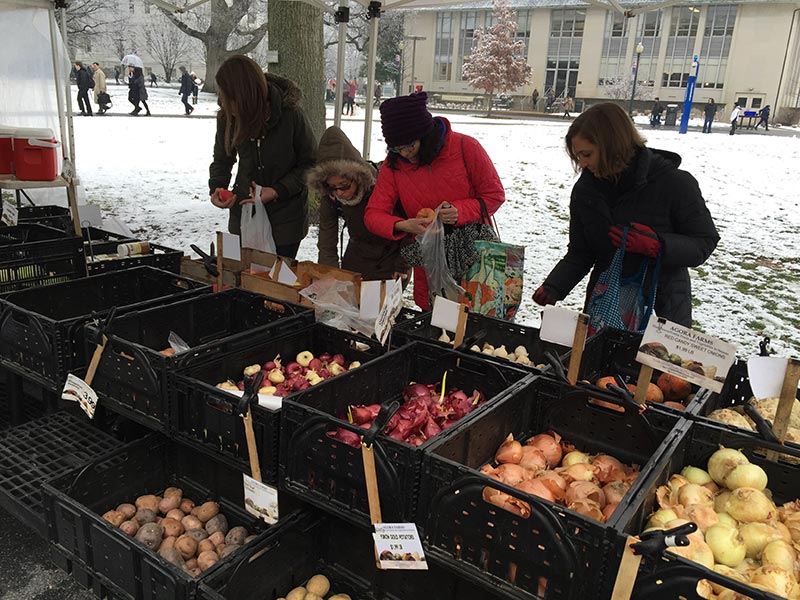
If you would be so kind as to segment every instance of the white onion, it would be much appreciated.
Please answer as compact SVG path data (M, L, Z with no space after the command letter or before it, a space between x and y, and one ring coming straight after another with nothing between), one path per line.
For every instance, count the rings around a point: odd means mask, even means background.
M691 483L687 483L680 488L678 492L678 502L685 507L695 504L713 507L713 493L701 485Z
M772 565L764 565L754 571L750 578L751 583L762 585L770 591L780 596L788 598L797 584L793 574L780 567ZM790 597L796 597L796 594Z
M691 466L687 466L681 471L681 475L685 477L690 483L694 483L698 485L703 485L712 481L710 475L705 471L697 467Z
M734 528L738 528L738 522L725 512L718 512L717 515L719 520L719 524L726 525Z
M715 564L713 568L714 571L724 576L745 584L750 581L733 568L720 564ZM720 594L726 589L721 585L712 581L711 584L712 588L715 593Z
M720 485L724 485L724 479L737 465L750 463L745 455L736 450L728 448L723 448L713 453L708 462L707 471L714 482Z
M563 457L562 464L563 467L569 467L575 464L582 463L590 463L590 456L585 453L577 451L573 451L568 453Z
M739 526L739 533L747 548L746 556L750 558L758 558L767 544L772 541L782 539L780 531L775 527L768 523L755 522L751 523L744 523Z
M797 558L797 554L791 544L782 539L780 540L774 540L768 543L764 548L761 555L762 564L766 565L768 564L778 566L786 570L790 573L793 573L795 569L795 562Z
M723 525L718 524L709 527L705 533L706 542L713 553L715 562L732 568L739 564L745 557L747 549L744 542L736 529Z
M763 492L754 488L743 487L732 491L725 506L725 512L738 521L745 523L768 520L777 516L777 509L772 501L768 499Z
M762 491L766 488L768 481L766 473L760 466L752 464L743 464L735 467L725 479L724 484L728 489L735 489L744 487L757 489Z
M678 518L676 513L670 509L661 509L652 514L646 525L647 529L655 528L664 529L666 523L667 523Z
M731 494L731 490L723 490L714 497L714 508L716 512L720 513L725 512L725 506Z

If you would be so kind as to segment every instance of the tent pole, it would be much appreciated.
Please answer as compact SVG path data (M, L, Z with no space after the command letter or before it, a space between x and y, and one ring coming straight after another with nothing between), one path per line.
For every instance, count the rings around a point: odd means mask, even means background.
M48 10L52 58L53 60L54 82L57 100L60 135L60 139L66 141L67 135L66 121L64 116L65 106L63 95L65 93L61 87L61 77L59 65L58 41L54 10ZM64 143L61 151L63 159L69 159L71 155L68 145Z
M381 12L381 2L373 0L369 4L368 11L371 27L370 31L367 74L368 78L365 102L365 120L363 150L362 156L369 161L372 130L373 102L373 98L375 86L375 72L379 23L379 19Z
M75 148L71 98L70 93L70 84L69 77L65 77L65 97L66 117L68 136L66 141L62 139L62 143L68 143L71 162L65 165L64 174L67 184L67 193L69 205L72 216L74 232L78 237L82 236L82 232L77 204L77 192L75 180L76 173ZM60 3L61 30L62 42L67 53L69 53L66 25L66 11L64 3ZM63 109L60 104L59 112Z
M347 0L343 0L337 11L334 14L334 20L338 27L337 65L334 104L334 126L341 127L342 114L343 104L342 100L344 87L343 83L344 77L345 48L346 42L346 33L349 21L349 9Z

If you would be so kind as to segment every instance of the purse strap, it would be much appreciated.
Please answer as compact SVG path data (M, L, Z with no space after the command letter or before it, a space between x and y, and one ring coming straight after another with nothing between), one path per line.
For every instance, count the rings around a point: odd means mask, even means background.
M481 223L488 225L492 228L498 240L501 241L500 232L493 215L489 215L488 209L483 199L475 193L474 185L473 185L469 169L467 165L464 151L463 136L461 139L461 155L467 177L470 184L470 192L475 194L476 198L480 205L481 219Z

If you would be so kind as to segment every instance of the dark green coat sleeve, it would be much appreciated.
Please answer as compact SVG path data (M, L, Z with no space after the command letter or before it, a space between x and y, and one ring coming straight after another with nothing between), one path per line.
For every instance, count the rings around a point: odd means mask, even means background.
M225 121L221 119L217 119L217 127L213 152L213 159L209 169L209 194L213 193L215 189L220 188L228 189L230 183L233 165L236 163L236 156L235 151L232 157L226 154L224 141L225 127Z
M293 138L292 142L297 159L294 166L282 177L273 186L278 194L278 201L289 199L294 197L301 193L305 187L305 173L315 162L317 144L309 123L302 111L296 109L293 113Z

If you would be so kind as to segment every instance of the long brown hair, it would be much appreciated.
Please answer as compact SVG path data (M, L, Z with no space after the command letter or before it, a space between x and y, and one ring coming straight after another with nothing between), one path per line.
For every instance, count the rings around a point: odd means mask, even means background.
M573 149L573 139L577 136L596 146L599 157L598 165L595 175L603 179L615 179L629 166L637 152L645 146L645 140L639 133L632 120L619 105L612 103L601 103L590 107L574 120L565 138L566 149L576 171L580 170L578 158Z
M233 55L220 66L215 77L218 88L218 95L220 107L217 117L226 121L225 140L225 149L230 156L233 152L233 148L247 140L256 137L270 117L271 111L268 86L263 71L255 61L245 55Z

